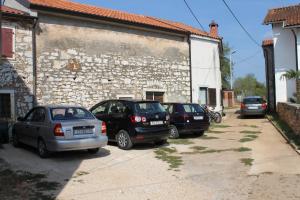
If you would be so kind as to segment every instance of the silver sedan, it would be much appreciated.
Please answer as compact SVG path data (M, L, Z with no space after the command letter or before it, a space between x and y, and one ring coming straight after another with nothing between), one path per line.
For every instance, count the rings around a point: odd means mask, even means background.
M100 121L93 116L89 111L84 108L76 106L39 106L30 110L27 115L23 118L22 117L18 118L18 122L14 124L12 133L13 145L17 148L21 142L22 143L29 145L38 149L40 157L44 158L49 156L51 152L78 150L86 149L91 153L97 153L99 149L107 144L108 139L106 135L106 126L105 122Z

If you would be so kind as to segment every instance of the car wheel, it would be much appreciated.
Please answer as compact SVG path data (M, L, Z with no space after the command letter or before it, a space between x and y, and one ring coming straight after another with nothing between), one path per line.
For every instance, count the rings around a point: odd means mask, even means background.
M195 132L194 135L201 137L200 136L204 135L204 131L198 131L200 132Z
M215 115L214 122L217 123L221 123L222 119L222 117L220 113L215 113Z
M99 148L95 148L93 149L88 149L88 152L91 154L96 154L99 150Z
M164 140L156 141L155 144L159 146L163 145L167 143L167 140L165 138Z
M175 127L177 126L171 125L170 128L170 132L169 130L170 133L169 138L174 139L178 138L179 137L179 133L177 128Z
M20 143L18 137L16 133L13 133L12 136L12 140L14 148L15 147L19 147L20 145Z
M50 153L48 150L46 145L44 141L40 139L39 141L38 139L38 153L41 158L45 158L49 157Z
M119 148L125 150L126 150L130 149L133 145L130 137L128 133L126 132L128 131L121 130L121 132L120 130L116 136L116 140Z

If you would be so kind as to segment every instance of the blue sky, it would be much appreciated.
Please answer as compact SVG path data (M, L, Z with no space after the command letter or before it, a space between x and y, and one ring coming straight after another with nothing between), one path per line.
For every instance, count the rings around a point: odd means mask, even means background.
M232 17L224 5L221 0L187 0L187 1L203 26L204 26L208 32L208 24L214 19L219 25L219 29L220 35L224 38L224 42L228 42L231 47L238 52L233 57L235 63L234 70L234 77L244 76L249 73L253 73L261 81L265 82L264 61L262 49L256 45L251 41ZM94 5L114 9L121 10L133 13L147 15L181 22L200 28L186 7L183 0L96 0L72 0L82 3ZM259 43L265 38L272 36L271 26L262 25L262 22L266 14L268 9L285 6L293 4L298 4L300 0L227 0L227 2L238 17L242 23ZM251 57L251 59L244 59Z

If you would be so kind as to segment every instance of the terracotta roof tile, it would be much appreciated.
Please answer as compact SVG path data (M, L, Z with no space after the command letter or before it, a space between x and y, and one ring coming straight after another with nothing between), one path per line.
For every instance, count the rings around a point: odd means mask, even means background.
M96 16L110 18L108 19L121 20L119 21L134 23L140 25L146 25L155 27L160 28L168 29L168 30L184 32L212 38L219 39L211 36L206 32L178 22L173 22L152 17L141 15L128 13L126 12L108 9L94 6L77 3L69 0L28 0L33 5L40 6L49 8L53 8L66 11L70 11L85 14Z
M263 39L262 46L268 46L273 45L273 39L265 39L264 41Z
M27 15L29 14L20 10L15 9L7 6L0 6L0 8L1 12L10 14L21 15Z
M283 25L288 26L300 25L300 4L296 5L273 9L269 10L267 15L264 20L264 24L270 24L274 23L283 22L286 23Z

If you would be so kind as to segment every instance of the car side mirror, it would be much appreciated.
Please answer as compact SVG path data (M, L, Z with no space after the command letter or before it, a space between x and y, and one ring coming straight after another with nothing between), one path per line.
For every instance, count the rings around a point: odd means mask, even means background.
M24 121L24 118L23 117L19 117L18 116L17 121Z

